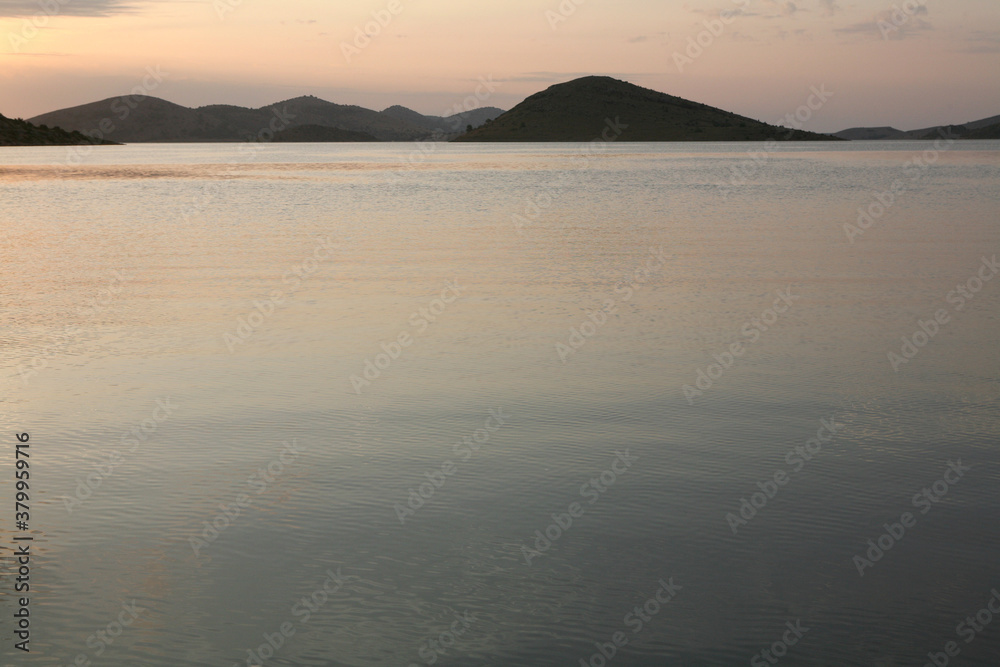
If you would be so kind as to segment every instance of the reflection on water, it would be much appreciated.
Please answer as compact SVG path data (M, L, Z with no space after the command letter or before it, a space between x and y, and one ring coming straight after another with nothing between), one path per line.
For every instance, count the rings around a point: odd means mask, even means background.
M81 656L101 665L500 665L599 664L601 651L621 665L743 665L799 628L783 662L799 665L916 665L957 638L955 625L984 604L997 584L998 374L997 322L1000 281L973 281L999 247L1000 154L991 143L968 142L948 151L853 240L846 229L928 144L785 145L739 183L730 176L754 145L617 145L589 160L570 146L442 145L414 158L409 144L271 146L249 154L234 145L104 147L70 168L60 147L1 151L3 283L3 431L32 434L32 665L64 665ZM1000 632L988 627L961 650L966 664L985 664L1000 652ZM859 575L855 557L866 554L909 511L913 522ZM936 484L959 459L970 469L942 495ZM943 309L949 318L925 339L913 336ZM15 607L8 566L3 607L9 619ZM961 307L947 296L961 285L970 290ZM8 640L2 664L23 664ZM894 371L888 353L909 355ZM937 502L915 500L928 487Z

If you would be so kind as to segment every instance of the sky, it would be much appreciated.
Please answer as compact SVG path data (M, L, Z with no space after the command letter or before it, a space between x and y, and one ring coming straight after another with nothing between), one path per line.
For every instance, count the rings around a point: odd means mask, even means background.
M431 115L448 115L471 96L476 105L508 108L550 85L590 74L605 75L772 123L799 111L805 129L826 133L856 126L892 126L906 130L948 123L962 123L1000 114L1000 0L290 0L0 0L0 114L23 118L138 91L187 106L230 104L257 107L303 95L380 110L397 103Z

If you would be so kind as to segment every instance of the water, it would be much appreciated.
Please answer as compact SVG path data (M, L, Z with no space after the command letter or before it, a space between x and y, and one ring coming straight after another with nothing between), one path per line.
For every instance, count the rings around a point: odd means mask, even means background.
M998 585L1000 353L996 344L1000 280L976 283L977 270L1000 249L1000 145L969 141L936 153L931 143L800 144L751 157L760 144L615 144L587 158L578 145L441 145L422 152L409 145L281 145L250 152L230 144L105 147L79 157L64 148L3 149L0 159L4 321L2 325L3 545L14 540L14 434L30 433L31 655L13 649L13 564L4 561L2 665L65 665L80 656L98 666L246 665L261 648L267 665L601 665L599 643L614 665L767 665L765 648L787 665L918 665L955 640L962 664L994 664L1000 652L1000 624L959 635L958 624L984 607ZM876 213L895 179L903 184L886 211L854 230L860 206Z

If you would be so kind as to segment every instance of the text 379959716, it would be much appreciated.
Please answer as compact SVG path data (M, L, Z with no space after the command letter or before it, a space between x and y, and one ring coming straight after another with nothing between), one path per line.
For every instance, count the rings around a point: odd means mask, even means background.
M17 568L14 590L25 596L17 598L17 611L13 614L16 621L15 637L21 641L15 641L15 648L29 653L30 622L29 601L27 594L30 589L30 542L33 538L29 535L15 535L14 540L13 555ZM30 518L28 501L29 479L28 445L29 433L16 434L17 442L15 450L15 525L19 531L28 531Z

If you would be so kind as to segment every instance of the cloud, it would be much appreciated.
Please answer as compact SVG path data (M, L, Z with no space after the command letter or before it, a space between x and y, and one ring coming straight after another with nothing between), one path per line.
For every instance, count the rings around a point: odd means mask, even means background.
M819 0L819 2L823 15L828 16L833 16L842 10L839 4L838 0Z
M845 34L866 34L871 33L878 34L878 29L876 23L873 21L867 21L863 22L855 23L835 29L835 32Z
M694 14L706 16L713 18L720 18L725 11L729 16L736 17L746 17L761 16L761 14L749 10L745 7L741 7L733 8L729 7L721 9L704 9L686 6L685 9Z
M914 10L908 13L899 9L885 10L876 14L871 21L856 23L834 30L841 34L857 34L873 36L879 39L890 40L899 40L914 36L919 32L933 30L933 25L920 17L928 15L927 6L919 6Z
M973 31L967 39L968 45L963 51L970 53L1000 53L1000 32Z
M790 38L801 38L805 37L807 33L805 29L800 28L790 31L784 30L780 30L776 36L781 40L786 40Z
M627 39L626 42L634 44L654 40L657 38L664 38L669 39L669 34L663 30L655 33L635 36Z
M793 16L800 11L798 6L793 2L786 0L763 0L764 5L777 14L765 15L765 18L777 18L780 16Z
M793 16L803 10L790 0L760 0L762 7L762 11L753 11L746 7L719 9L711 9L687 8L691 13L717 18L722 16L723 12L732 17L753 17L765 19L777 19L782 17Z
M62 16L102 17L135 12L138 7L130 0L54 0L43 8L42 4L37 0L0 0L0 18L16 18L51 15Z

